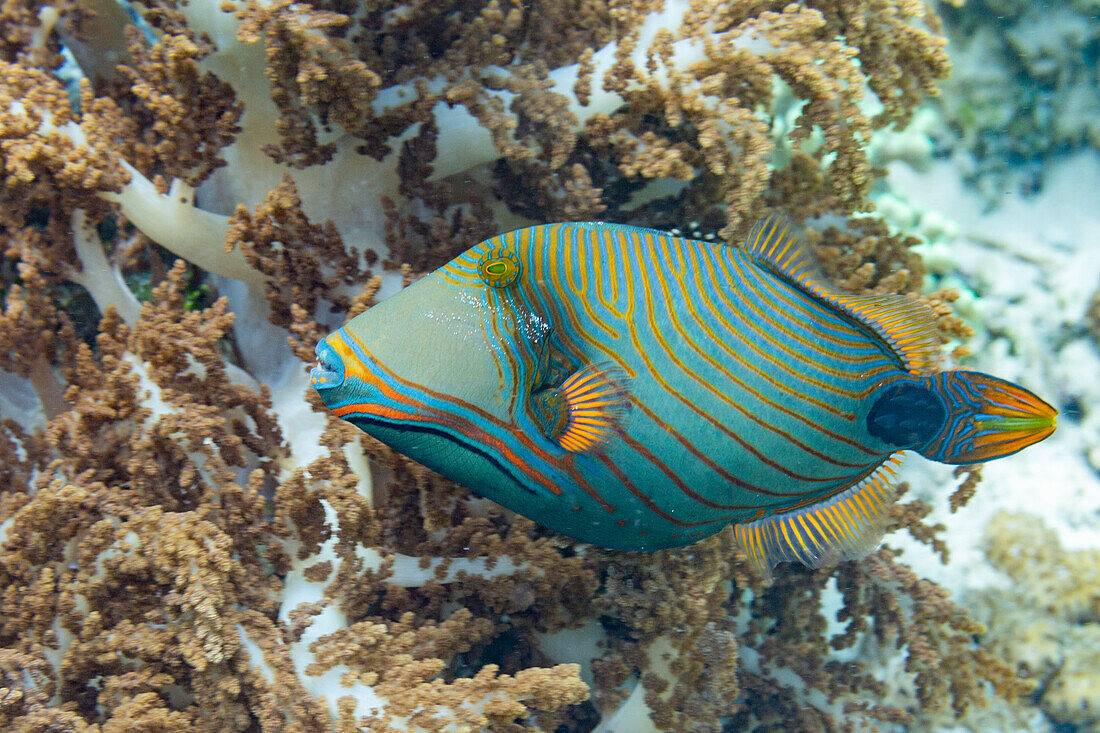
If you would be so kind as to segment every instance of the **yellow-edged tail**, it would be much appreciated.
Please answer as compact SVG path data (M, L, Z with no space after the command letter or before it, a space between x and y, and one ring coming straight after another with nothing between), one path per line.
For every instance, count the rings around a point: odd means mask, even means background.
M927 388L943 402L946 409L942 426L926 444L917 449L929 459L951 464L965 464L981 462L1013 454L1050 436L1056 429L1057 410L1032 392L1011 382L978 372L949 371L925 378Z

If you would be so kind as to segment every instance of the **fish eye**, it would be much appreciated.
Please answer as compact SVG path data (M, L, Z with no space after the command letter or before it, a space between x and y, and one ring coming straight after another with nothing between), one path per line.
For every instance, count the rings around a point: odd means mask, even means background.
M498 289L507 287L516 281L522 271L519 260L511 250L498 247L486 252L478 263L478 273L485 284Z

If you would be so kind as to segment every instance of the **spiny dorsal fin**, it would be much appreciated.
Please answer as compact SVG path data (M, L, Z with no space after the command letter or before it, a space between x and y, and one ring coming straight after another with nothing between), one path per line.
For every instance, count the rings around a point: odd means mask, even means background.
M876 548L884 535L890 508L894 498L892 483L900 458L896 453L858 483L831 497L808 506L734 526L735 535L758 574L765 580L770 579L772 566L781 561L798 561L812 568L819 568L839 562L864 557Z
M930 373L939 361L940 342L933 312L923 303L913 298L900 295L850 295L836 292L827 287L814 258L800 243L794 226L785 217L772 215L756 223L746 240L745 249L818 298L838 308L870 328L889 344L911 373Z
M771 215L756 223L746 239L745 249L753 256L769 264L788 278L804 286L823 280L816 261L813 257L802 245L793 224L787 217L779 215Z

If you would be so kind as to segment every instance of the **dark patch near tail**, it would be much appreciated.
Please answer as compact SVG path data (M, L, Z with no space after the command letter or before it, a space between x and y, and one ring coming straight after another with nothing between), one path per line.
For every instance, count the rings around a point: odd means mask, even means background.
M874 436L901 449L915 449L923 446L933 439L943 426L948 416L948 411L942 400L929 389L916 383L907 383L886 388L876 400L866 418L868 431Z

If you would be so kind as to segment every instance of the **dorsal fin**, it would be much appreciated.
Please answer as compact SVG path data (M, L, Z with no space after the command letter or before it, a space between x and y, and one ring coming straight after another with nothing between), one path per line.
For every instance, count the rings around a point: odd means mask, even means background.
M793 224L787 217L779 215L771 215L766 218L758 221L749 233L744 247L747 252L770 265L788 278L805 287L811 284L817 285L824 279L819 270L816 260L802 245Z
M909 371L915 374L931 372L939 359L940 342L933 312L923 303L913 298L900 295L850 295L836 292L827 286L814 258L799 242L796 230L786 217L773 215L756 223L748 236L745 246L746 251L821 300L832 305L871 329L890 345Z
M827 292L819 295L824 299L838 306L878 333L901 357L909 371L914 374L930 374L939 362L940 343L934 315L929 307L915 298L899 295L878 295L856 296Z

